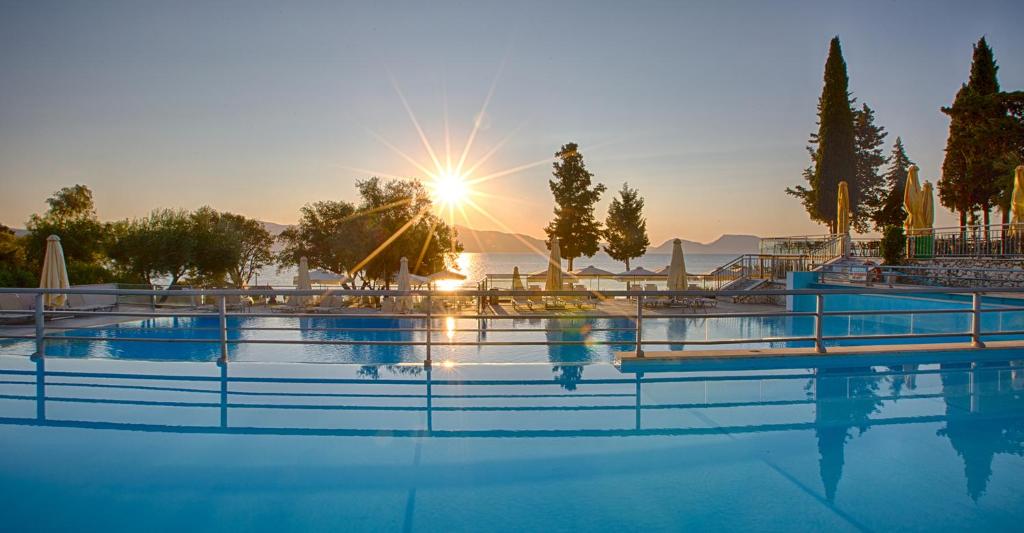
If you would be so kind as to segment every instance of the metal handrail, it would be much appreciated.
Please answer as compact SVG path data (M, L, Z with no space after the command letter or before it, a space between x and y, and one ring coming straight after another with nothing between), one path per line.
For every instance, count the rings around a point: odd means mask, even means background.
M983 313L1024 311L1024 305L982 309L982 294L1024 294L1024 288L902 288L889 289L865 287L791 289L767 289L759 293L777 296L814 296L816 304L814 311L788 311L692 314L681 313L652 314L645 312L645 298L687 298L748 295L747 291L606 291L599 293L601 299L622 296L636 298L636 313L591 313L520 315L503 315L479 313L459 316L483 321L479 328L458 328L458 332L487 332L486 321L540 318L579 320L623 317L635 320L632 328L606 328L610 331L635 331L635 340L616 340L474 341L434 340L434 333L456 333L456 328L449 329L436 327L428 304L426 313L404 314L345 315L229 312L225 303L229 297L260 295L315 296L321 295L401 297L414 296L426 298L446 296L487 298L493 295L493 291L473 290L438 291L356 290L351 289L313 290L281 289L183 289L177 293L214 298L219 302L214 313L130 310L120 311L79 311L46 309L42 304L44 294L159 295L165 291L141 289L122 289L89 287L61 289L0 288L0 292L35 295L35 334L0 335L1 338L36 339L36 356L44 356L47 341L83 341L110 340L102 337L46 334L45 316L73 315L151 317L218 316L218 327L205 329L218 332L216 338L115 338L128 342L215 343L220 346L219 363L227 363L229 344L290 344L392 346L424 346L427 350L424 365L431 365L431 345L462 346L541 346L602 345L613 346L634 345L637 356L642 357L644 345L724 345L755 342L811 342L820 353L826 352L825 342L835 340L960 337L969 339L973 346L983 347L980 319ZM425 340L304 339L300 341L281 339L233 339L228 336L228 318L240 316L381 317L422 320L425 326L414 328L370 328L379 331L424 332ZM642 325L645 319L700 318L783 317L814 317L814 334L756 338L688 340L680 339L655 340L645 338ZM859 335L829 336L824 334L822 325L825 318L831 316L890 315L938 315L943 314L968 314L971 318L971 330L884 335ZM971 308L913 310L825 310L824 296L843 294L866 295L928 295L947 294L970 295L972 303ZM580 297L581 291L528 291L501 291L511 296ZM1018 335L1024 331L1001 331L984 335ZM365 331L367 328L329 328L333 331ZM567 328L527 329L531 331L563 331ZM519 331L516 327L496 331Z

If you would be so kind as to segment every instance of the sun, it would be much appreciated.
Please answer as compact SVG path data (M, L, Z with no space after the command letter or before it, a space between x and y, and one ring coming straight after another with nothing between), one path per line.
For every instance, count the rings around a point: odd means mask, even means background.
M435 177L430 184L435 202L441 206L456 207L461 206L471 194L470 187L466 177L456 172L447 171Z

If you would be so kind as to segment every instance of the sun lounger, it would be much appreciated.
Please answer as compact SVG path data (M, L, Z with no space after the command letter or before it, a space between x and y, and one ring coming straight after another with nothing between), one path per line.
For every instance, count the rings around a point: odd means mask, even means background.
M34 298L30 307L26 304L27 298L23 298L19 295L14 293L4 293L0 295L0 311L4 311L0 316L0 321L7 323L19 323L34 321Z
M571 289L574 293L579 293L567 298L567 302L577 307L582 310L591 307L596 308L596 304L591 301L591 296L587 288L581 284L577 284L571 287Z
M118 304L117 294L68 294L67 306L70 310L85 311L96 311L111 310L116 308ZM92 289L117 289L117 284L95 284L91 285L76 285L71 288Z
M562 310L567 309L566 302L561 299L557 297L551 297L545 298L544 307L547 310Z
M536 306L542 308L546 307L545 300L543 296L539 294L532 294L527 297L531 310ZM541 291L541 287L538 285L530 285L529 288L530 291Z
M673 297L656 295L644 296L644 305L647 307L666 307L671 305L674 301ZM644 288L644 292L655 292L659 290L656 284L646 284Z
M704 310L715 307L717 304L717 300L703 297L690 297L681 299L680 304L683 307L689 308L695 311Z
M430 300L430 314L443 314L448 312L448 308L443 299L432 297ZM427 298L419 298L414 304L414 309L421 314L427 312Z
M532 311L533 309L533 303L529 296L518 295L512 297L512 301L513 309L517 310L521 308L527 308Z
M351 307L353 303L352 299L342 295L333 294L329 292L321 296L317 305L311 309L313 312L322 313L329 313L336 312ZM366 306L375 308L377 306Z

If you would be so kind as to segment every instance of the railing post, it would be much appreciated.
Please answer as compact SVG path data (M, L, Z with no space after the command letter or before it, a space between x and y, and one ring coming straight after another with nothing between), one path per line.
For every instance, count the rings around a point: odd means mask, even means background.
M35 330L36 350L35 357L40 358L45 357L45 339L44 316L44 295L41 293L35 295L35 307L34 311L35 319Z
M985 344L981 339L981 305L982 301L980 292L974 292L972 296L972 320L971 343L972 347L977 348L984 348Z
M228 359L227 332L226 300L226 296L221 295L218 299L219 329L220 352L219 363L226 363Z
M643 302L644 298L643 294L638 294L637 297L636 324L636 342L635 355L638 359L644 357L642 345L642 334L643 312Z
M427 423L427 432L432 431L433 427L432 422L432 370L428 365L425 370L426 374L426 401Z
M431 342L432 316L432 308L431 293L428 288L428 292L426 296L426 329L425 333L426 339L426 343L425 347L426 351L426 357L424 361L424 365L426 368L430 368L432 364Z
M823 343L823 326L824 296L821 292L815 295L816 300L815 313L815 349L817 353L826 353L826 349Z

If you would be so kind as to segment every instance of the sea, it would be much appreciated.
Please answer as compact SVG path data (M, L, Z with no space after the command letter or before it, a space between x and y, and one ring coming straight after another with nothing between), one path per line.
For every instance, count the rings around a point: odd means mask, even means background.
M466 276L466 287L476 287L476 282L483 279L489 274L511 274L516 266L524 276L547 268L547 257L539 254L527 253L461 253L450 266L452 270L459 272ZM694 253L685 255L686 271L691 274L700 274L709 272L736 258L740 254L704 254ZM263 268L252 281L251 285L270 285L276 287L291 287L297 270L294 266L279 270L276 265ZM603 252L591 257L577 258L574 262L573 269L581 269L591 265L613 273L625 271L624 263L613 259ZM645 255L630 262L630 268L641 267L655 271L668 265L671 258L669 253L656 253Z

